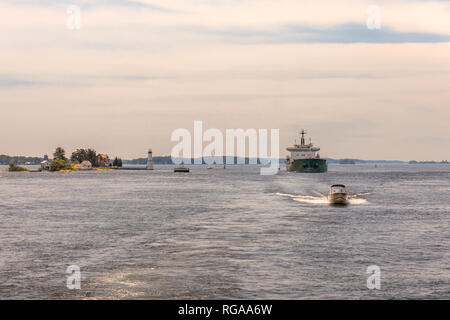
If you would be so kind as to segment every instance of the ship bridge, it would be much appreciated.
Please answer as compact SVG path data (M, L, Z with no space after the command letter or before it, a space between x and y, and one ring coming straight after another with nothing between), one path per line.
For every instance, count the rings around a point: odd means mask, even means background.
M320 147L314 147L312 143L306 144L305 141L305 136L306 132L307 131L303 130L300 132L301 136L301 142L302 143L298 144L295 143L293 147L288 147L287 149L291 154L291 159L293 160L302 159L306 159L319 158L318 152L320 151Z

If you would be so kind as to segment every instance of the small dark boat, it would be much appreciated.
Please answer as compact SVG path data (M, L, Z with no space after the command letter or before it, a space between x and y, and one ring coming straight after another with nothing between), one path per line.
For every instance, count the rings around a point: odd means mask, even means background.
M174 168L174 172L177 172L186 173L190 172L189 168L182 166Z

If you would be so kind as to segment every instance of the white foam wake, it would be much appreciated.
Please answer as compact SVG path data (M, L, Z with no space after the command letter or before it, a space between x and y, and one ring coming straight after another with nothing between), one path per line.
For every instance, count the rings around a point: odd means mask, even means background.
M311 196L297 195L282 193L277 192L275 195L291 198L292 200L303 203L316 204L327 204L329 203L327 197L322 195L320 196ZM349 204L361 205L362 204L370 204L367 200L363 198L359 198L359 193L358 195L354 195L349 197ZM319 194L321 193L317 192L315 192Z
M324 204L328 203L328 201L326 197L318 196L308 196L296 195L281 193L275 193L276 195L290 198L295 201L304 203L319 204Z

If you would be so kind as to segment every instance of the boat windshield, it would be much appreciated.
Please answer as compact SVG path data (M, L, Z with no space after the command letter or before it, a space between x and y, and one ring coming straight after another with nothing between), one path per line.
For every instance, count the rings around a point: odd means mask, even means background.
M346 187L343 185L334 185L332 186L331 187L331 191L334 192L346 192Z

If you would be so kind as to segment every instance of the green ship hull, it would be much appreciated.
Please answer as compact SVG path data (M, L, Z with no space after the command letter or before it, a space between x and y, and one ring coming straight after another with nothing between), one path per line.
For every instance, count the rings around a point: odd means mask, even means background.
M298 159L290 162L286 164L287 171L293 172L312 173L316 173L327 172L328 167L327 162L325 159L311 158L313 159Z

